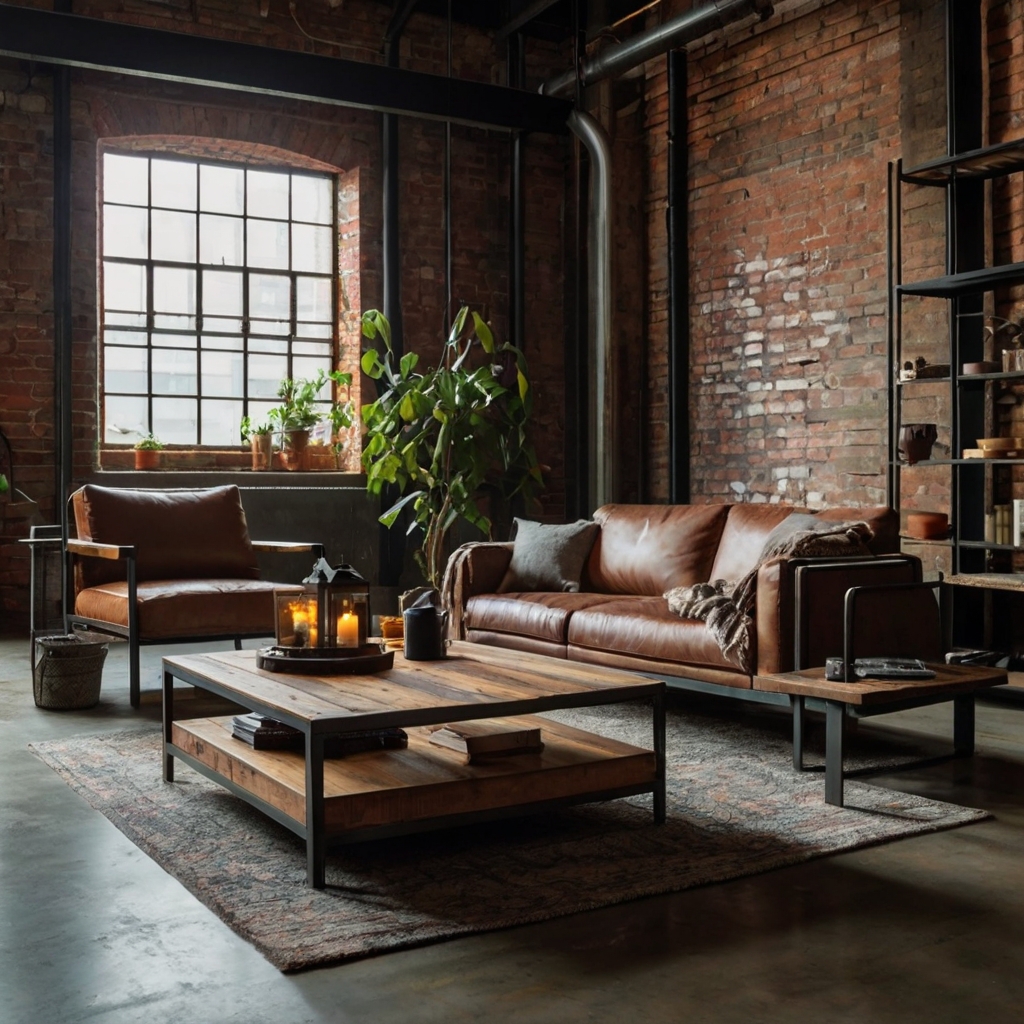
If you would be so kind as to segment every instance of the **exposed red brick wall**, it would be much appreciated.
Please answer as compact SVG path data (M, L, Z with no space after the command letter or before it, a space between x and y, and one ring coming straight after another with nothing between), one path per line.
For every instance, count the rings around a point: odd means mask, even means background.
M72 73L73 163L73 307L75 477L81 480L96 467L96 167L102 140L135 136L184 137L201 148L223 139L230 155L275 162L281 151L341 170L341 229L360 240L341 257L342 335L356 343L360 310L381 305L381 167L380 116L370 112L80 71ZM38 71L31 80L17 63L0 59L0 336L0 424L15 445L19 486L39 500L44 521L53 522L52 114L51 79ZM564 513L562 442L563 230L569 144L546 137L528 140L527 348L538 399L537 442L542 460L553 467L542 512L555 519ZM310 34L340 41L340 46L311 41L298 30L285 3L271 3L269 18L260 18L258 2L239 4L226 0L156 5L127 0L76 0L75 13L178 31L380 63L383 37L393 4L350 0L341 8L299 0L297 18ZM456 127L452 130L453 298L485 308L501 339L507 335L508 270L508 134ZM444 126L414 118L400 118L402 287L407 346L428 355L438 350L448 317L443 247L442 159ZM456 25L453 30L452 74L459 79L504 83L504 49L480 32ZM447 74L447 31L442 20L417 13L411 18L399 49L401 66L437 74ZM27 606L27 565L22 548L0 541L0 605L6 617L22 620ZM550 44L531 42L527 62L531 79L541 79L562 65ZM343 357L343 368L355 368L355 345Z

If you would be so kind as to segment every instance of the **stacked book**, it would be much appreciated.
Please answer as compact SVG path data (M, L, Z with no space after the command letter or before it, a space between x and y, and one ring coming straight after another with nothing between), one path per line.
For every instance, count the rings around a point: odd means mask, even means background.
M250 713L233 717L232 732L234 737L245 742L257 750L304 750L304 734L297 729L258 713ZM407 734L402 729L388 728L372 730L361 730L330 736L325 739L325 758L336 758L367 751L405 748L408 744Z
M466 764L484 761L497 757L540 752L543 748L540 727L522 727L501 719L495 720L479 720L447 724L434 727L430 736L431 743L462 753Z

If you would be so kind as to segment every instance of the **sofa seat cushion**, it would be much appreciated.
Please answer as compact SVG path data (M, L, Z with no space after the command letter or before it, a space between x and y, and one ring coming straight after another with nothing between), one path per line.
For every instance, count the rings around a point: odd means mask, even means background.
M568 643L577 647L647 658L664 662L676 662L739 671L725 657L706 623L690 619L682 619L669 610L667 601L661 597L620 597L615 600L574 612L569 623Z
M274 635L274 590L281 587L269 581L228 579L149 581L137 585L140 638L145 639L261 633L268 636ZM128 602L127 581L115 581L79 591L75 604L76 615L128 627Z
M570 618L580 610L616 600L614 595L562 592L531 592L479 595L469 599L463 619L466 630L517 635L562 645L566 644Z

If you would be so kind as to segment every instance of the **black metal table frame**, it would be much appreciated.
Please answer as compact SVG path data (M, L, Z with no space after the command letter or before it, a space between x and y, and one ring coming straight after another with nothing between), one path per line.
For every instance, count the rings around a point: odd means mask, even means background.
M175 757L260 810L307 842L307 883L314 888L326 888L325 865L328 846L324 798L324 747L326 738L358 729L423 726L476 719L507 717L540 712L644 701L653 702L653 750L657 765L653 783L626 786L544 801L423 819L412 822L373 827L330 837L334 844L392 837L421 831L539 813L550 809L652 793L654 822L662 825L666 814L665 682L661 681L611 689L462 706L389 711L370 714L311 720L300 718L204 676L171 664L163 658L163 781L173 782ZM194 758L172 742L175 679L243 705L302 731L305 737L305 825Z
M844 779L883 772L926 767L945 762L953 758L973 755L975 747L975 693L963 693L906 699L867 707L852 705L842 701L790 695L793 714L793 766L799 771L821 770L803 763L804 723L806 705L824 706L826 722L825 763L825 802L837 806L844 807ZM867 768L844 771L843 762L846 720L867 718L952 701L954 705L953 752L882 768Z

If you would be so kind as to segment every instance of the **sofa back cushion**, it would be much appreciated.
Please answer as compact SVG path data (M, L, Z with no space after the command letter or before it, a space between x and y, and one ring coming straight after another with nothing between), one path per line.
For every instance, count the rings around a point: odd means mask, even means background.
M782 505L756 504L745 503L731 506L709 579L739 580L758 564L765 543L772 531L793 512L807 512L804 508ZM875 534L867 546L874 555L898 551L898 514L890 508L869 507L865 508L836 507L815 513L818 518L834 521L865 521Z
M606 593L659 596L669 589L708 581L730 505L638 505L605 505L594 513L594 520L600 524L601 530L589 557L583 589Z
M230 485L201 490L147 491L104 487L88 484L73 494L73 505L78 537L83 540L136 547L137 581L216 578L257 579L259 572L237 486ZM125 578L123 563L94 559L80 559L82 587Z

